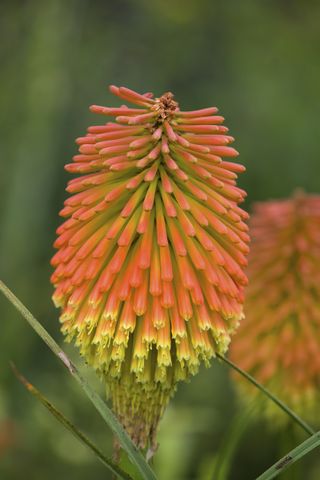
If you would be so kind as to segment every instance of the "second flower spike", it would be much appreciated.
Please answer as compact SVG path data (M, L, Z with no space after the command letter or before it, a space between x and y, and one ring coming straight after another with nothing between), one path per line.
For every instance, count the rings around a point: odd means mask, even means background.
M250 224L252 241L248 272L250 282L246 291L245 312L246 317L231 348L231 359L240 367L247 371L268 388L291 408L306 419L316 419L318 411L320 378L320 333L319 283L320 239L320 195L307 195L299 191L292 198L255 204ZM262 403L264 412L271 416L281 424L288 418L271 402L267 401ZM237 377L237 381L244 398L256 397L257 390Z

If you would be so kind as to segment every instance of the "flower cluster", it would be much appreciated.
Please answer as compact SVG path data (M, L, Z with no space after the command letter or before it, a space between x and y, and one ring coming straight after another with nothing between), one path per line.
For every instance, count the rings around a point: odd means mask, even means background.
M248 269L249 285L246 290L245 313L246 317L237 335L237 341L231 346L231 359L251 374L297 412L312 417L316 410L316 396L319 402L320 374L320 297L319 293L320 277L320 196L306 195L300 191L291 199L267 202L256 204L251 220L250 229L252 244ZM269 401L264 407L267 414L275 415L280 411ZM255 396L256 390L243 381L242 390Z
M52 260L55 271L51 279L56 289L53 298L56 307L61 307L62 330L69 340L74 339L86 359L106 380L108 395L112 401L114 411L137 446L144 448L149 441L154 449L157 424L178 381L186 379L197 372L202 360L206 365L216 352L225 353L231 336L242 315L243 293L246 277L243 271L248 250L247 215L237 204L244 200L245 192L236 186L237 173L245 169L236 162L222 160L222 157L233 158L239 154L229 144L233 141L215 107L192 111L181 111L171 92L154 99L152 94L139 94L127 88L110 86L111 93L139 107L134 109L123 104L119 109L92 105L91 111L104 116L115 116L115 122L89 127L87 135L77 139L80 151L66 167L66 171L79 175L68 183L67 191L71 194L60 214L68 219L57 229L58 237L54 245L58 250Z

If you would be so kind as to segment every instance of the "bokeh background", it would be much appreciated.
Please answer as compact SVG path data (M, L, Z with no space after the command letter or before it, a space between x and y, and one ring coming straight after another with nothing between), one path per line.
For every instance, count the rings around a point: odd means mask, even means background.
M319 0L169 0L45 0L0 0L0 192L0 275L52 334L61 342L57 312L51 304L50 261L59 211L66 195L64 189L68 176L62 168L75 152L74 138L82 134L88 125L98 121L87 109L90 104L117 104L105 88L110 83L124 85L140 91L153 91L157 95L171 89L184 109L217 105L225 117L247 170L239 184L248 191L248 210L253 201L287 196L298 186L309 192L320 192L319 178L320 4ZM9 366L10 360L66 414L107 452L111 453L111 434L77 386L40 340L5 300L0 298L1 324L0 347L0 478L5 480L108 479L108 471L47 413L18 383ZM304 437L288 432L276 432L266 422L248 417L240 404L226 367L216 364L209 370L203 369L190 384L181 385L162 422L160 433L160 450L153 464L161 480L251 480ZM287 478L320 479L319 453L314 452L295 468L290 469ZM233 460L228 472L223 464L218 475L213 476L217 463L229 457ZM102 385L85 369L95 387L102 392ZM237 437L234 454L230 450L230 439ZM78 353L66 346L75 360Z

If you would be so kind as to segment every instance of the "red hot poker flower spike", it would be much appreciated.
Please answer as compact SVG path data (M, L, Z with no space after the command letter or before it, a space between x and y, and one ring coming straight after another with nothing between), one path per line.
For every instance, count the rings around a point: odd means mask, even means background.
M111 92L137 107L122 106L117 108L92 106L90 111L102 115L115 117L115 121L89 128L86 136L77 139L79 152L65 170L79 175L68 183L67 190L70 194L60 215L68 219L58 228L55 246L58 250L52 261L55 271L51 279L56 289L52 300L63 310L61 316L62 330L70 341L73 337L88 362L106 379L108 397L112 399L113 409L138 447L144 447L151 441L151 449L155 449L157 424L178 381L186 379L197 372L202 360L207 364L216 352L225 353L231 336L242 315L243 289L247 279L243 272L248 251L247 214L237 206L246 193L236 186L237 174L245 169L240 165L221 158L235 158L239 153L229 145L233 141L215 107L189 112L182 112L170 92L156 99L150 94L141 95L127 88L110 86Z
M293 198L256 204L251 221L252 246L250 255L248 273L250 282L246 292L245 311L246 317L237 335L237 340L231 348L231 359L247 371L296 411L306 417L313 418L318 411L320 370L320 336L319 332L320 324L319 292L320 276L319 272L320 252L320 196L308 195L298 192ZM281 411L269 401L264 407L264 411L274 417ZM244 393L255 395L255 390L240 381L239 385ZM288 417L282 416L283 421Z

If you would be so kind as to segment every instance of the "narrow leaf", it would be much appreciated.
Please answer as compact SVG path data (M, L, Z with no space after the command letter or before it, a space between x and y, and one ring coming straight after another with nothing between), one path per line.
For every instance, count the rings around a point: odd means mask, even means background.
M21 374L17 369L14 364L10 364L16 376L26 389L47 408L52 415L81 442L89 448L110 471L115 474L118 478L126 480L132 480L132 477L104 455L96 446L55 407L44 395Z
M63 363L69 372L80 385L82 389L113 432L118 438L121 445L127 453L131 461L136 465L140 472L144 480L156 480L155 474L142 455L135 446L121 425L108 406L96 392L91 388L87 382L78 371L76 367L58 345L45 329L39 322L23 304L0 279L0 289L5 296L22 315L25 319L52 351Z
M294 463L308 453L314 449L320 446L320 432L317 432L311 437L306 440L291 451L272 466L258 477L256 480L270 480L276 477L280 474L286 470Z

